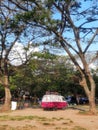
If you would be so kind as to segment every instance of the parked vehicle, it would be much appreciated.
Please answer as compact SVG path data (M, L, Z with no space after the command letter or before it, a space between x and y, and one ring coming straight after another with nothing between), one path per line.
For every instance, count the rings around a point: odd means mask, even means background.
M67 101L64 100L66 99L62 96L60 95L56 95L50 94L52 95L44 95L41 102L41 107L44 109L63 109L67 107L68 105Z
M78 104L75 96L69 96L65 98L69 105L73 105Z
M83 104L87 104L89 102L87 97L78 97L78 101L77 98L74 96L69 96L65 98L69 105L74 105Z
M89 103L88 98L84 97L81 97L79 100L79 104L85 104Z

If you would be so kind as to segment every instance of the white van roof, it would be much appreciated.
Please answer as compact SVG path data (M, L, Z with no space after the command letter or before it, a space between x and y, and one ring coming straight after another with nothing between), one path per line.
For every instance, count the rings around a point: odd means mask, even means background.
M50 94L52 95L44 95L42 99L42 102L60 102L64 101L64 97L60 95L54 95Z

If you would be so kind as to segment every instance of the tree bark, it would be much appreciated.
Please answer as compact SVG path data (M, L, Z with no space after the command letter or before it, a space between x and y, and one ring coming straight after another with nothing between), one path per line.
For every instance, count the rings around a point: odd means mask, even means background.
M9 86L8 77L9 76L4 76L4 82L5 96L5 100L4 104L1 109L1 111L7 111L11 110L11 94Z
M93 78L89 73L88 78L89 76L90 86L91 86L90 89L90 94L88 95L89 97L89 106L90 106L89 110L92 114L96 114L97 113L95 101L95 90L96 86Z
M88 94L89 98L89 104L90 108L89 106L89 110L92 114L96 114L97 113L95 101L95 88L96 86L93 79L91 79L91 90L89 96Z
M97 112L95 102L94 96L93 95L89 97L89 112L92 114L97 114Z
M85 78L83 78L81 83L79 84L82 85L87 96L89 101L89 113L93 114L97 114L97 111L95 101L95 86L96 86L92 77L91 76L89 77L90 83L90 87L91 85L90 90L88 86Z

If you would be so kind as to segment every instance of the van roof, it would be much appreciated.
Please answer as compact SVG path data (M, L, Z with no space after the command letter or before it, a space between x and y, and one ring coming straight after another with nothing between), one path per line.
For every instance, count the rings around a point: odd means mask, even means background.
M57 102L61 102L64 101L64 97L60 95L57 95L52 94L48 95L44 95L42 99L42 102L55 102L53 101Z

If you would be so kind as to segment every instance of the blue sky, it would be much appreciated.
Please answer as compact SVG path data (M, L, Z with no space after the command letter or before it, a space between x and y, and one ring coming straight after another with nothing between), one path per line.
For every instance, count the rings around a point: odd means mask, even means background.
M84 0L76 0L82 2L83 6L80 7L83 7L79 9L79 12L83 12L81 11L86 10L90 8L90 10L92 6L96 6L96 4L98 9L98 0L86 0L84 3ZM98 51L98 34L95 39L96 43L95 42L90 46L89 51ZM78 17L77 21L76 18L73 17L73 18L75 21L75 23L74 23L77 27L83 23L86 19L79 17ZM92 27L90 28L96 27L97 29L98 25L98 20L96 22L92 22L88 23L83 26L84 28L87 27ZM73 40L73 34L69 32L65 33L64 35L67 39L69 36L70 40L69 42L73 42L72 38ZM60 14L58 14L58 11L56 15L54 15L55 20L56 19L60 19ZM88 40L91 39L91 38L93 34L91 35L89 34L87 38ZM81 43L83 47L84 48L86 44L81 42ZM98 19L98 15L95 17ZM86 15L85 18L87 17Z

